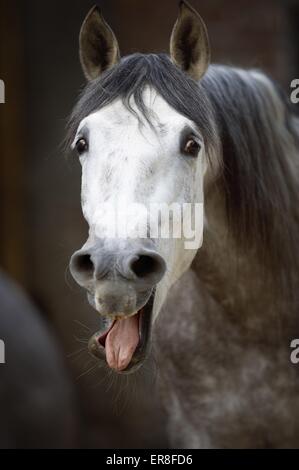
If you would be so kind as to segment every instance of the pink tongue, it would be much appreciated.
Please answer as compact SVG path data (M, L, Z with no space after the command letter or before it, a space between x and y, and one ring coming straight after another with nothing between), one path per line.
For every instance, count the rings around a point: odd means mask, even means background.
M126 369L130 362L139 342L139 315L135 315L126 319L118 320L116 321L107 336L105 344L106 354L106 358L109 366L114 369L120 371Z

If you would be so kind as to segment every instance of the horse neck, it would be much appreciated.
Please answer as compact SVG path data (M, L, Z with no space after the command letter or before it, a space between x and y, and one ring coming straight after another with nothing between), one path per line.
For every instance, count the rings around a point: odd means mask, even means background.
M194 271L201 286L203 286L222 308L224 320L230 318L238 327L244 329L257 340L260 335L264 335L265 331L269 332L268 338L276 340L294 333L295 317L284 292L277 287L271 276L259 261L255 247L249 250L241 250L229 234L223 202L224 198L220 191L215 190L212 197L208 198L206 205L206 215L207 221L204 233L204 242L202 247L198 252L192 265Z

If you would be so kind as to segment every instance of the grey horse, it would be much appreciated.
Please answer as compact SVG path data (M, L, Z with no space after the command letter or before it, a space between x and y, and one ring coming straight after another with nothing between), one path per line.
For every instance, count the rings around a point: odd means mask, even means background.
M82 167L82 209L89 226L88 241L71 258L70 269L76 281L87 290L89 301L99 314L103 326L90 340L90 351L120 374L127 374L142 366L153 341L158 364L162 398L169 416L169 432L172 446L197 448L260 447L297 447L299 438L299 374L290 360L290 341L298 336L299 211L298 158L298 120L279 86L262 72L210 64L210 49L206 27L197 12L185 2L181 2L179 16L171 35L170 54L135 54L121 59L116 38L97 7L91 10L83 23L80 35L80 54L82 66L88 82L70 118L67 141L77 151ZM151 202L169 207L174 203L204 207L203 229L198 246L186 248L187 236L152 237L145 213L126 210L135 202L149 210ZM130 225L129 237L114 237L112 208L123 203L123 216ZM150 236L135 237L137 222ZM160 217L160 230L167 222Z

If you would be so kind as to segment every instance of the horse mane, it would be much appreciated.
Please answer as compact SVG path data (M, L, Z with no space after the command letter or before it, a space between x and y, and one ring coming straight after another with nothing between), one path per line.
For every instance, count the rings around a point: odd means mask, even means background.
M298 284L299 262L298 248L299 237L299 121L289 99L278 86L265 75L255 70L248 71L221 66L212 66L202 81L202 85L213 107L222 149L222 171L220 181L224 192L229 231L242 249L255 246L261 264L266 264L283 289L283 283L291 291L294 279Z
M74 138L79 124L85 117L117 99L122 99L124 103L131 111L135 112L131 105L131 98L149 122L152 114L143 101L143 92L146 86L151 86L178 112L195 122L203 136L208 155L212 156L212 149L220 151L222 159L221 172L219 182L223 189L229 229L239 246L243 249L255 246L260 259L266 262L283 282L289 283L288 276L293 265L297 277L299 270L299 257L298 253L299 239L299 196L298 165L299 145L298 122L296 117L279 88L262 73L255 71L247 71L224 66L210 66L207 73L199 83L195 82L178 69L166 54L134 54L123 59L117 65L97 79L87 84L69 120L66 144L70 145Z

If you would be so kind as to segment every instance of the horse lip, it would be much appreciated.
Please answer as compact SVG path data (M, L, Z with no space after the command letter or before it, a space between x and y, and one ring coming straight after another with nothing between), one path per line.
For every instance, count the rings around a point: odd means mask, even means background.
M121 374L129 374L134 372L141 367L147 357L149 350L152 325L153 308L154 300L154 294L151 292L147 301L143 307L137 311L140 312L139 331L140 340L137 348L128 367L124 370L117 373ZM88 345L89 352L95 357L100 360L106 362L106 356L105 347L100 342L100 340L104 335L102 331L98 331L90 338ZM112 325L107 331L106 334L110 331Z

